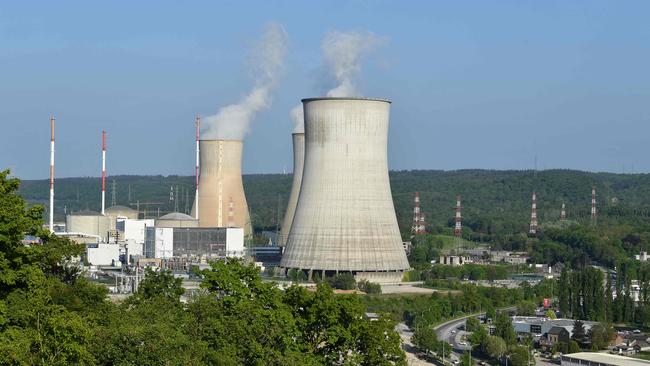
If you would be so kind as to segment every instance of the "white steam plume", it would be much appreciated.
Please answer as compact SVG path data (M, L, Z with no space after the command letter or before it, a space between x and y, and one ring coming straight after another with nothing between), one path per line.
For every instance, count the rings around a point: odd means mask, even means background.
M270 23L265 26L263 35L261 39L253 50L251 59L252 69L255 84L253 88L240 102L223 107L214 115L204 118L204 124L203 139L225 139L242 140L249 131L250 123L258 111L271 105L271 93L278 81L283 71L285 54L287 50L288 36L282 25L275 23Z
M325 94L329 97L352 97L360 95L354 83L354 79L361 70L361 64L364 57L370 52L383 44L384 40L373 33L369 32L345 31L330 31L325 36L321 45L323 53L323 62L329 72L338 85L330 90ZM298 105L291 110L290 114L294 124L294 132L304 132L304 115L302 109L302 105Z

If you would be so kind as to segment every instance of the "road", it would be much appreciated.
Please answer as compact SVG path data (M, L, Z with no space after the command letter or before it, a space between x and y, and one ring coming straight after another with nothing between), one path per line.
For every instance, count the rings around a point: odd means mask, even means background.
M462 340L463 336L470 334L468 333L457 329L462 325L464 325L467 319L471 317L484 316L485 312L479 313L470 315L443 323L434 328L439 340L448 342L452 347L452 359L458 359L466 351L471 349L471 345L465 341L465 345L459 344ZM516 309L516 307L510 307L498 310L502 311L511 311Z

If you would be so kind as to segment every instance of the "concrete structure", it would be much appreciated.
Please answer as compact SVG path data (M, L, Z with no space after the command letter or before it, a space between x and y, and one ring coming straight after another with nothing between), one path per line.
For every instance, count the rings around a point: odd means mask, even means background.
M104 243L107 240L109 231L114 229L115 225L112 221L111 217L102 215L100 213L92 211L82 211L66 215L66 228L68 233L75 233L88 234L94 236L99 236ZM78 241L72 236L72 240Z
M387 155L387 144L390 102L385 100L345 98L315 98L303 100L305 119L305 160L300 193L293 221L281 263L282 268L304 270L310 275L317 271L323 276L343 272L351 272L359 279L366 279L376 282L400 282L403 272L409 269L395 214L388 176Z
M244 256L244 230L240 228L219 228L159 227L146 227L145 249L144 253L147 258L169 259L174 258L216 258L235 257L240 258Z
M135 210L125 206L117 205L109 207L105 211L105 215L112 217L115 219L125 219L138 220L138 212Z
M292 133L293 149L293 178L292 187L287 207L278 241L278 246L285 246L293 220L301 186L304 161L305 138L304 133Z
M140 256L144 255L144 247L146 231L146 227L154 227L154 219L140 220L125 219L123 223L124 227L123 231L124 233L123 238L128 256Z
M639 255L635 255L635 259L639 261L644 262L648 261L650 258L648 255L648 253L644 251L641 251Z
M449 255L451 256L440 256L439 260L439 264L444 265L458 266L463 265L470 262L469 261L467 257L461 256Z
M245 235L251 235L252 231L249 213L242 180L241 169L243 142L236 140L200 140L200 161L199 194L200 198L199 205L199 227L227 227L229 219L228 214L231 210L233 214L232 219L234 226L244 228ZM196 199L190 215L196 217Z
M100 266L110 266L121 265L119 258L120 250L120 246L117 244L93 243L91 244L87 244L86 248L86 258L87 262L91 265Z
M155 227L168 228L199 227L199 220L197 220L193 217L182 213L174 212L162 216L155 220Z
M579 352L561 356L561 365L564 366L650 366L650 361L639 359L603 353L585 352Z

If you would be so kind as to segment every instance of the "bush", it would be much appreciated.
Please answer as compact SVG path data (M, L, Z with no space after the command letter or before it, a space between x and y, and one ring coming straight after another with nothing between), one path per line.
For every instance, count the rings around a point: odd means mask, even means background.
M381 291L381 287L382 286L377 283L373 283L366 280L359 281L358 288L358 289L368 294L379 294L383 291Z
M356 282L353 275L350 273L340 273L332 277L327 278L327 282L328 282L330 286L336 289L347 290L352 290L356 288Z

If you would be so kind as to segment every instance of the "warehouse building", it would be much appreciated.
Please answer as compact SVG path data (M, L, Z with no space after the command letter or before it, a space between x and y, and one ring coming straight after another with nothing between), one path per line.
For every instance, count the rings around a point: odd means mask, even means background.
M564 366L650 366L650 361L628 357L603 353L583 352L569 354L561 356L561 365Z
M144 254L145 258L157 258L168 259L174 257L197 258L210 258L215 259L219 258L232 257L240 258L244 256L244 228L206 228L174 227L169 228L153 227L146 227Z

